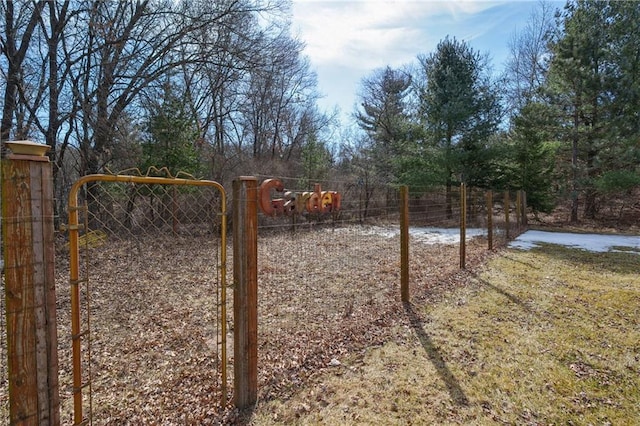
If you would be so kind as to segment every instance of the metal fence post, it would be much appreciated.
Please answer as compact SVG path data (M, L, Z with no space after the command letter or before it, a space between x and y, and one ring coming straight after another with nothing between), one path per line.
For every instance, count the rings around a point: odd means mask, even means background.
M409 292L409 223L408 194L408 186L400 186L400 193L401 199L400 208L401 206L400 217L401 257L401 298L402 302L409 302L410 297Z
M254 405L257 399L257 237L258 223L257 219L258 205L258 186L256 177L240 177L233 181L233 243L234 309L234 403L238 408L243 409Z
M9 401L10 424L55 425L60 424L60 404L59 393L54 260L55 251L54 245L53 186L51 164L43 152L29 153L34 144L28 142L11 146L13 153L2 161L2 233L4 247L8 361Z

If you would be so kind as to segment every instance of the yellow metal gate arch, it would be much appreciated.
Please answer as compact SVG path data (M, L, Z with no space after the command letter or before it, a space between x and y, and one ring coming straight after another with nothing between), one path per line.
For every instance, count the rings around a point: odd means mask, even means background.
M83 186L103 182L112 182L129 184L195 187L210 187L217 191L220 197L219 201L220 209L217 213L220 217L220 264L218 265L220 281L219 289L220 311L219 319L220 339L220 366L222 403L223 407L227 399L227 347L226 338L227 334L226 313L226 238L227 228L226 193L222 185L214 181L167 177L162 177L127 175L94 174L85 176L76 181L70 191L68 202L69 225L68 223L69 241L71 303L73 383L73 425L88 424L92 423L91 407L88 414L83 412L83 389L90 386L91 378L83 380L81 364L81 344L84 337L90 342L90 328L88 323L86 330L81 328L80 284L89 282L88 270L84 271L86 276L80 277L80 242L86 245L91 245L93 240L99 240L103 238L102 233L92 232L88 229L85 216L85 223L79 223L79 213L88 209L86 203L79 206L78 199L79 192Z

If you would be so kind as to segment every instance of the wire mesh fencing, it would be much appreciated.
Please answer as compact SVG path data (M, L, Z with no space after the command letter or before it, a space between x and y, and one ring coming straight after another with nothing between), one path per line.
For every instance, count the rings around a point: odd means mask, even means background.
M258 329L260 393L265 396L295 387L324 366L337 361L334 357L348 351L349 341L364 325L380 319L380 313L394 297L400 272L399 235L398 188L387 187L367 188L357 183L339 182L319 182L319 186L306 184L294 179L281 179L286 193L290 193L290 199L298 199L324 193L337 192L340 200L324 195L333 205L307 209L277 216L260 215L258 234ZM322 203L322 194L316 197ZM372 338L360 334L365 339Z
M226 347L225 276L226 232L224 191L216 183L182 179L129 176L104 176L80 181L70 196L68 238L60 238L57 255L59 282L70 283L58 289L61 394L63 422L77 424L95 421L99 424L178 422L197 423L220 412L226 403Z
M106 176L101 179L82 181L75 190L76 203L70 203L68 233L59 235L57 245L58 324L62 418L64 424L96 421L101 424L173 422L195 423L221 413L225 401L227 334L224 328L226 258L224 189L200 181L124 176ZM283 179L283 194L267 194L309 201L296 212L282 210L280 215L260 215L258 258L260 392L286 391L315 374L318 368L339 363L339 357L357 347L381 341L384 327L391 327L387 313L399 310L401 265L400 242L401 195L398 187L361 181L328 181L311 184L298 179ZM458 268L460 241L470 241L473 251L485 250L491 237L502 242L515 235L524 223L522 193L492 193L456 188L410 188L409 199L410 254L409 261L411 294L438 286L445 276Z
M0 423L4 422L9 423L9 394L8 371L7 335L5 296L5 291L4 274L3 269L4 265L0 263Z
M426 233L433 233L433 242L457 242L459 238L459 232L463 217L466 228L466 237L471 238L479 237L489 239L489 232L498 244L504 244L507 240L516 236L525 226L526 210L523 192L517 191L496 192L474 188L464 188L464 194L461 193L461 187L457 186L449 189L445 188L431 189L410 187L409 213L411 227L424 228ZM464 201L464 217L461 207Z
M270 198L283 197L284 202L298 199L314 192L335 191L339 193L339 209L312 210L289 212L285 208L259 217L258 246L259 356L262 392L286 391L314 373L316 369L339 361L336 357L351 350L354 342L376 340L376 330L386 327L385 312L399 310L401 263L400 225L401 201L399 188L387 185L367 185L361 181L349 182L327 181L314 185L294 179L281 179L283 191L271 193ZM462 238L473 257L488 249L488 228L490 221L496 246L504 242L507 228L502 215L504 199L494 202L487 199L487 192L474 189L463 192L460 187L444 188L409 188L409 285L411 294L438 286L443 277L458 270ZM513 210L516 203L508 194L507 211ZM460 234L464 222L465 232Z

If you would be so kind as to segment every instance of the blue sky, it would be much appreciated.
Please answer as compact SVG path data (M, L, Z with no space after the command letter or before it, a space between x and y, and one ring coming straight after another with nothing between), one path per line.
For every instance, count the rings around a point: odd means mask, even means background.
M321 109L332 110L337 104L346 116L353 112L360 81L375 69L386 66L398 67L413 62L418 54L427 54L434 51L439 41L448 36L466 41L476 50L490 55L495 73L501 72L509 52L508 43L516 31L524 27L533 9L539 7L538 1L515 0L509 1L469 0L465 1L391 0L293 0L293 12L292 31L306 43L305 53L310 59L313 70L318 74L319 90L325 96L320 102ZM552 2L552 6L560 9L565 2Z

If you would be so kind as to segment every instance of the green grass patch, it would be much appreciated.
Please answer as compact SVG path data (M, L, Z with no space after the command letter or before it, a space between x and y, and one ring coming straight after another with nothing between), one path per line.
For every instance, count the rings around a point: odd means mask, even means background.
M469 273L467 285L452 292L435 304L405 306L407 323L397 328L397 340L347 356L341 364L316 377L290 400L259 403L252 417L253 424L515 424L634 424L640 417L640 257L635 253L594 253L550 245L528 251L510 250L495 258L478 274Z

